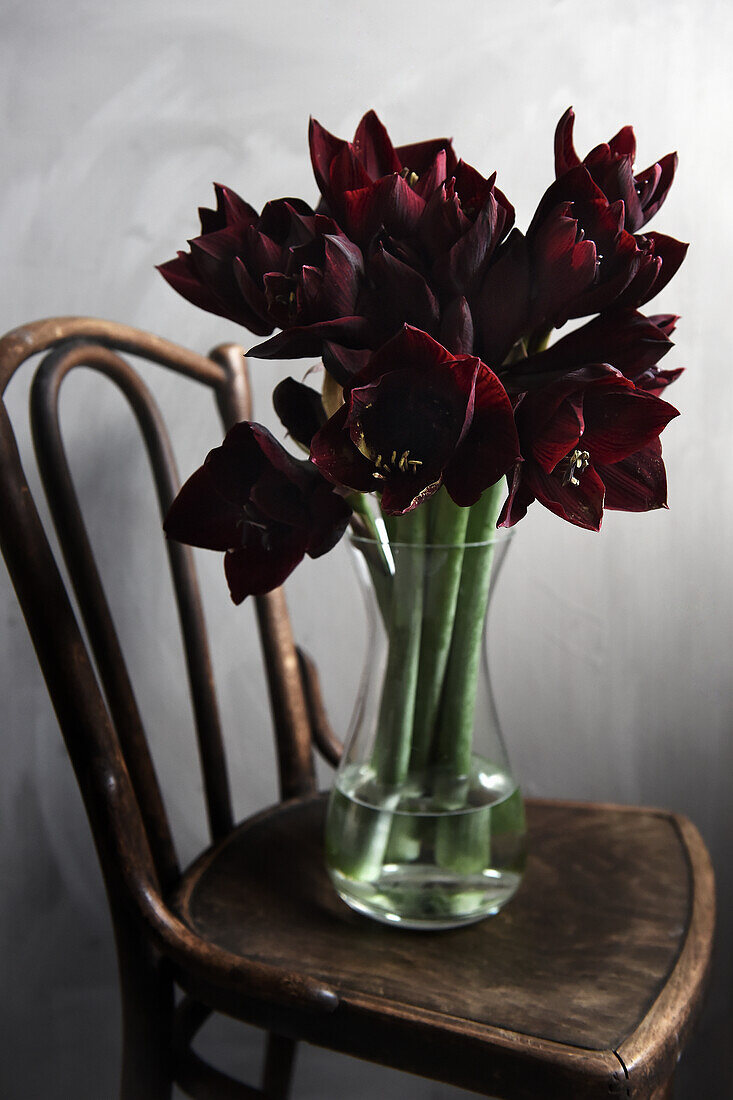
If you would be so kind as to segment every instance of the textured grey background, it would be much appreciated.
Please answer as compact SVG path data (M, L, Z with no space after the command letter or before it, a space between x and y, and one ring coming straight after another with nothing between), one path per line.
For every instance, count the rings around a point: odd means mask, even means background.
M670 364L688 368L669 396L685 413L664 433L671 510L643 516L610 514L599 537L533 511L522 525L497 596L492 635L498 700L516 769L528 793L661 805L688 814L701 829L717 865L722 916L715 979L704 1021L679 1075L679 1100L731 1097L731 925L732 623L730 572L733 486L730 415L733 386L728 345L731 287L730 142L732 8L720 0L593 3L571 0L348 2L273 0L264 5L226 0L66 0L6 0L0 9L0 76L2 100L0 329L49 314L88 313L147 328L203 351L220 340L250 337L178 299L152 269L196 232L195 206L211 201L211 180L228 183L256 205L286 193L315 198L305 143L309 112L339 136L350 136L363 110L375 106L398 143L452 133L458 152L487 175L495 168L524 228L551 175L553 125L573 102L581 154L629 121L637 128L640 168L675 147L682 156L678 179L654 227L694 243L682 271L653 307L683 314ZM109 921L80 802L15 599L4 574L0 576L2 740L0 779L0 1094L8 1100L105 1100L116 1094L118 1011ZM72 379L62 404L69 445L161 770L183 856L194 853L204 833L182 674L159 541L141 537L136 509L153 501L122 402L97 381L87 390ZM217 677L231 750L238 813L247 813L274 798L273 761L251 610L230 607L216 555L200 555L215 640ZM335 725L344 728L361 658L363 626L345 551L296 572L288 591L298 635L320 658ZM457 1092L308 1049L300 1058L297 1098L450 1097ZM151 372L148 378L175 423L180 469L188 474L221 436L206 394ZM227 1025L211 1032L209 1043L235 1067L252 1067L258 1037ZM274 426L268 395L282 368L255 362L253 370L258 417ZM10 401L23 411L24 383L11 386ZM93 430L104 414L111 424L101 436Z

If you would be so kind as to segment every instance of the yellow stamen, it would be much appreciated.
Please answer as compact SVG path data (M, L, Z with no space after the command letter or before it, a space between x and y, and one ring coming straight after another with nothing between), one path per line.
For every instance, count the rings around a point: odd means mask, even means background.
M568 466L563 475L562 484L564 486L568 485L579 486L580 482L580 476L590 464L590 456L588 451L575 448L573 452L567 456Z

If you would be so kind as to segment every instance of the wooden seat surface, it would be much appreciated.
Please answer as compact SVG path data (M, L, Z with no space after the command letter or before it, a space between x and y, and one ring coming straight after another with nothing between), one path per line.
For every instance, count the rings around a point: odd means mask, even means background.
M175 904L185 922L204 937L235 953L318 979L338 995L340 1010L372 1004L394 1019L434 1021L454 1035L471 1036L474 1061L476 1040L521 1049L522 1057L578 1068L613 1094L615 1080L623 1095L653 1095L648 1091L627 1092L630 1071L637 1062L644 1081L654 1078L653 1066L675 1056L681 1022L690 1018L707 961L695 946L704 916L696 894L707 882L709 866L697 832L685 820L661 811L540 801L528 803L529 855L526 877L516 897L497 916L460 930L439 933L413 932L380 925L351 911L335 894L323 865L324 795L282 805L242 824L226 841L206 853L186 874ZM464 1085L477 1087L473 1069Z

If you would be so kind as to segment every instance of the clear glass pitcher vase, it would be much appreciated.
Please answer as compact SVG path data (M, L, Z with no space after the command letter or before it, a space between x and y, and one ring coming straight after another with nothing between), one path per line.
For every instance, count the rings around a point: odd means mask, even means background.
M351 535L356 566L367 601L369 634L365 665L345 749L330 798L326 832L327 867L336 890L349 906L379 921L415 929L441 929L471 923L495 913L514 895L521 881L525 857L524 803L509 765L491 689L485 634L489 601L512 533L496 529L485 542L433 545L420 540L388 542Z

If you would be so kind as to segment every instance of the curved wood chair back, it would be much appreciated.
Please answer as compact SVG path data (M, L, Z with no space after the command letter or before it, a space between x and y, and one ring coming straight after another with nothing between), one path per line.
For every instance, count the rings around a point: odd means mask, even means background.
M122 391L138 424L149 460L162 516L167 510L179 486L169 438L160 412L147 386L120 353L133 354L211 388L225 428L250 416L250 396L245 358L240 347L230 344L217 347L207 359L160 338L119 324L86 318L62 318L36 322L10 332L0 342L0 399L16 370L29 358L42 353L31 387L30 416L35 453L68 574L90 645L86 644L25 477L5 403L0 400L0 543L34 644L89 815L109 892L129 877L121 874L121 865L137 867L148 886L163 895L177 884L180 872L169 823L130 678L84 524L61 437L58 412L61 384L73 369L82 365L101 373ZM233 828L229 782L200 597L190 549L172 541L166 543L182 632L211 839L216 842ZM255 599L272 708L282 798L293 797L315 789L310 725L299 665L282 589Z

